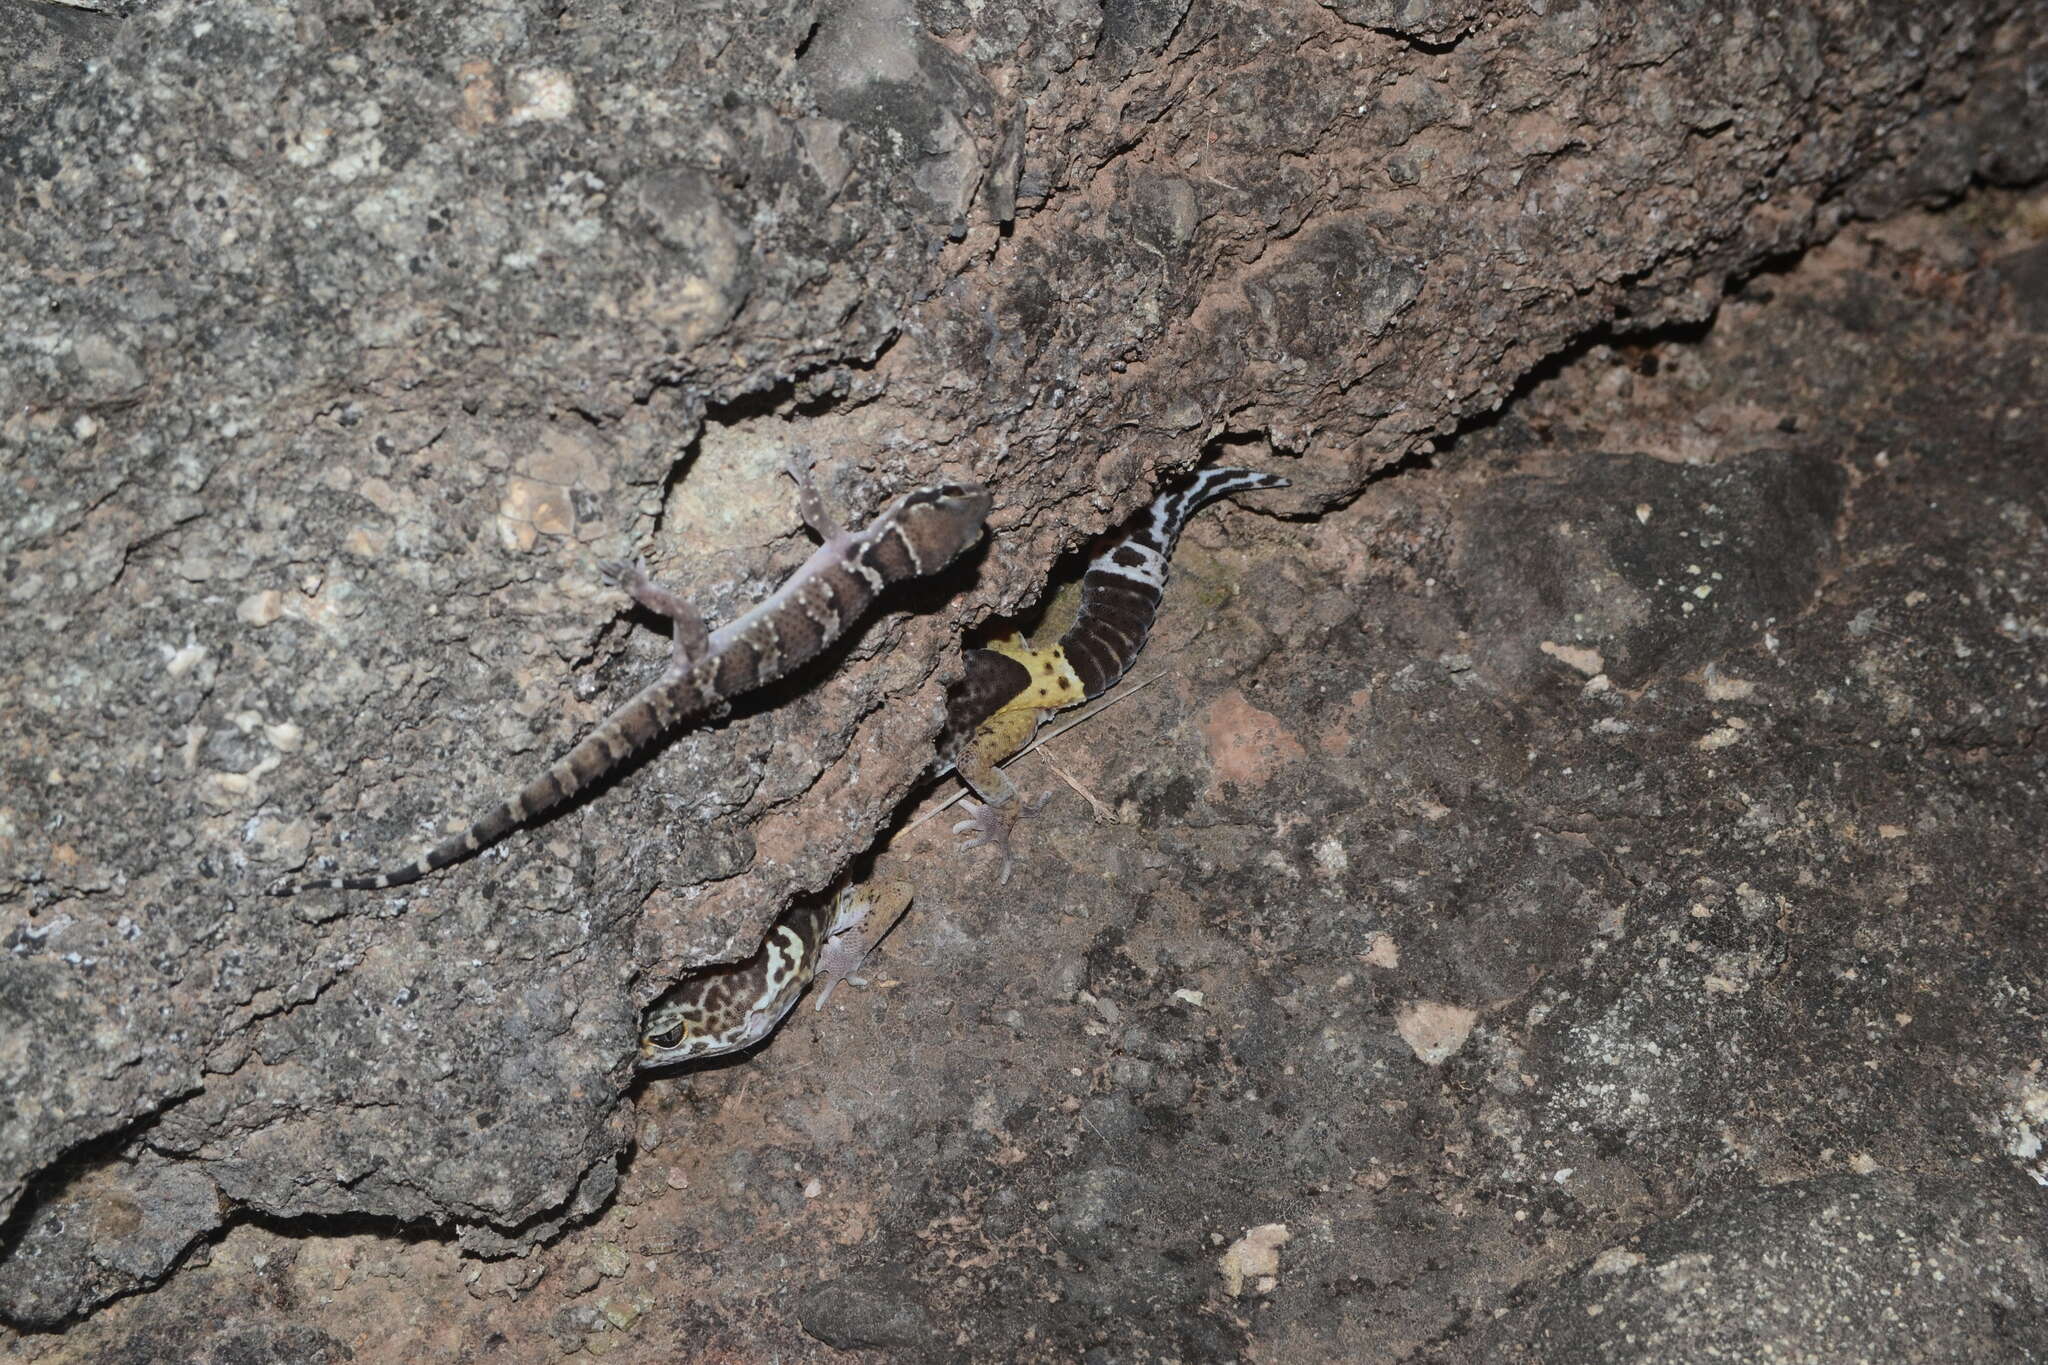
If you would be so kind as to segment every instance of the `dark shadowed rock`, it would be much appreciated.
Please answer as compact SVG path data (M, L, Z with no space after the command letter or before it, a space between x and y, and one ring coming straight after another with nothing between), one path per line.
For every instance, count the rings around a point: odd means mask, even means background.
M1479 496L1462 522L1459 573L1471 604L1475 652L1483 665L1517 688L1556 668L1557 648L1594 652L1600 663L1583 666L1630 687L1658 678L1672 681L1803 610L1833 564L1835 527L1847 481L1840 467L1812 454L1763 450L1712 466L1694 467L1645 456L1588 454L1572 461L1562 477L1505 476Z

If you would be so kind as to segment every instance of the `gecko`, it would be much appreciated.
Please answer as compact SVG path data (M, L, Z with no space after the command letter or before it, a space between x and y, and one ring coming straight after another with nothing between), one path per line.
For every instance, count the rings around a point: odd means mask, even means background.
M1000 639L990 649L965 651L967 674L950 692L939 773L954 769L983 800L983 811L1017 804L1017 791L997 765L1025 747L1045 715L1100 695L1125 676L1150 635L1177 540L1196 510L1231 493L1289 486L1280 476L1239 469L1210 469L1156 498L1134 524L1091 563L1081 582L1079 610L1071 627L1049 648L1033 649L1020 634ZM821 1009L840 980L848 979L912 900L911 887L895 881L876 881L844 888L836 898L793 908L776 921L759 951L743 962L692 972L656 1001L643 1018L638 1065L644 1069L716 1057L750 1048L771 1034L816 976L827 979L815 1006ZM1008 824L989 822L1003 832L985 841L1003 844L1002 882L1009 880Z
M652 581L643 560L603 564L599 570L641 606L670 620L673 634L670 658L663 673L628 700L543 773L407 865L359 876L276 882L269 890L277 896L312 890L376 890L406 885L476 854L604 778L681 721L717 710L742 694L778 679L822 652L860 618L886 586L939 571L981 537L992 499L984 487L974 482L944 482L903 493L862 529L847 532L829 515L810 475L811 461L799 457L785 468L798 485L799 514L822 545L760 605L712 632L692 602Z
M965 651L966 673L948 694L946 727L941 737L939 774L954 770L977 798L965 803L969 818L954 826L955 833L970 835L963 849L994 845L1001 854L1000 883L1008 882L1011 866L1009 833L1022 806L1016 787L998 766L1025 749L1045 716L1102 695L1128 672L1149 637L1163 594L1172 552L1193 513L1215 500L1239 492L1287 487L1290 481L1274 474L1234 468L1211 468L1158 495L1130 527L1090 563L1081 581L1078 616L1054 645L1035 649L1020 632L990 642L990 648Z
M813 1008L821 1010L840 981L852 978L873 946L906 909L914 892L905 883L878 880L843 888L835 897L792 908L778 919L756 954L742 962L693 972L668 990L644 1015L637 1066L644 1069L709 1058L750 1048L773 1032L816 976L826 980Z

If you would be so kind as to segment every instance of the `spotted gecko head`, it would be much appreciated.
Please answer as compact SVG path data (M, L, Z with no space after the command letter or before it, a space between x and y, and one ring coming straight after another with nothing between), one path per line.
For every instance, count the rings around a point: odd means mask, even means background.
M744 962L694 972L664 994L644 1015L637 1065L644 1069L704 1059L744 1050L768 1036L796 1002L816 969L815 943L797 926L778 922L758 952Z
M734 1008L736 1003L724 980L687 979L665 995L645 1014L640 1040L638 1066L647 1067L662 1066L719 1055L743 1045L736 1042L745 1025L745 1011Z

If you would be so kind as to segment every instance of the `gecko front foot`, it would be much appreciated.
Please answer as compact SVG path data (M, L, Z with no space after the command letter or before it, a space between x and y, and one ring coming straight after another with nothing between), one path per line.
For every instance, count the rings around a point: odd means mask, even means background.
M1049 802L1054 793L1046 790L1028 801L1016 800L994 804L980 802L970 797L963 800L962 807L968 817L953 826L953 833L971 835L960 846L963 851L989 846L997 847L1001 856L999 884L1007 884L1012 870L1013 854L1011 839L1017 821L1026 815L1034 815Z
M846 888L840 892L834 904L833 917L819 950L816 977L824 982L813 1008L822 1010L840 981L847 980L863 986L868 983L855 975L880 939L891 929L913 899L914 891L907 883L883 880Z
M816 459L808 450L799 450L784 463L784 472L796 482L799 492L799 513L806 526L822 541L831 542L844 536L843 528L827 511L811 475Z
M600 574L607 582L629 592L628 581L635 579L646 581L651 578L644 556L636 556L630 560L622 560L601 562L597 567Z

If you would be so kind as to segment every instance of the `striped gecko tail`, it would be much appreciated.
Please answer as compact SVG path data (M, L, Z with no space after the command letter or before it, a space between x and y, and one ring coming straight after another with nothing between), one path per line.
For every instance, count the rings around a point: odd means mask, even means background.
M509 800L500 803L459 833L451 835L408 866L367 875L272 884L270 894L282 896L310 890L379 890L408 885L490 847L527 822L550 811L589 786L662 732L662 713L675 709L665 690L673 685L666 680L650 685Z
M1210 468L1199 471L1185 486L1161 494L1152 505L1148 519L1154 540L1169 558L1181 533L1197 511L1218 499L1241 492L1289 487L1290 480L1274 474L1239 468Z
M1163 594L1170 558L1183 529L1197 510L1218 499L1238 492L1287 487L1290 480L1270 473L1236 468L1212 468L1199 471L1188 483L1158 495L1132 528L1092 562L1083 577L1081 610L1060 645L1090 700L1118 682L1133 664L1149 636Z
M270 887L270 894L282 896L313 890L379 890L412 884L432 873L462 860L500 840L521 824L516 800L501 803L462 832L448 837L412 863L402 868L353 877L340 877L297 882L281 881Z

